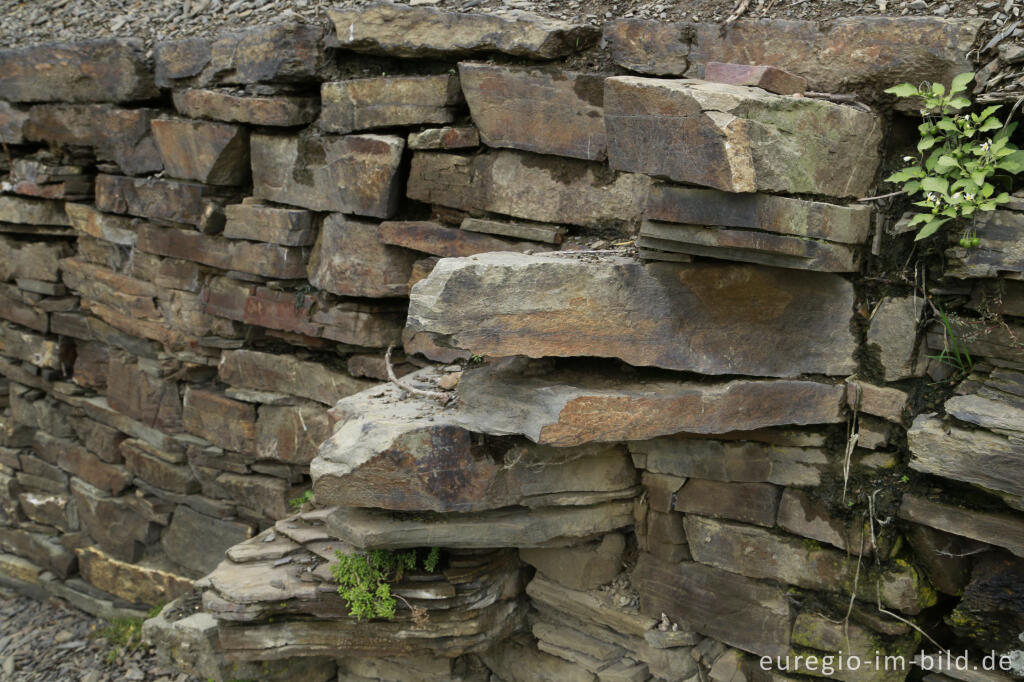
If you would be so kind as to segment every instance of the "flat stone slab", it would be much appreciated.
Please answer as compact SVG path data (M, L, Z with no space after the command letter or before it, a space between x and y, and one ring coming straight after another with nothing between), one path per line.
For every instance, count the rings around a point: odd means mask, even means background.
M275 279L301 279L305 275L310 252L308 248L226 239L222 237L202 234L196 231L144 224L139 227L136 247L140 251L160 256L183 259L222 269L249 273Z
M778 96L758 89L692 80L667 80L625 76L606 79L604 103L609 163L613 169L643 173L732 192L768 192L818 194L839 197L862 196L872 184L880 158L881 121L872 113L819 100Z
M384 243L426 253L445 258L470 256L480 253L510 251L514 252L537 251L546 251L546 247L530 242L513 242L458 228L451 228L432 221L389 221L381 223L379 230L379 238Z
M381 297L397 297L407 295L409 278L418 255L413 251L389 245L383 242L384 225L352 218L339 214L331 214L324 220L307 267L308 279L313 286L342 296Z
M312 360L307 360L292 354L278 354L245 349L223 351L218 368L218 375L223 382L231 386L289 394L306 398L331 406L344 397L372 387L374 383L355 378L326 364Z
M142 41L137 39L105 39L65 43L54 43L22 48L0 50L0 91L8 102L121 102L154 98L158 93L147 65Z
M704 80L742 86L758 87L775 94L788 95L803 93L806 89L807 83L805 79L773 66L759 66L711 61L705 64L704 73Z
M215 122L166 118L154 120L151 124L154 139L159 150L167 176L214 185L241 185L248 181L250 171L248 130L236 125Z
M520 57L539 59L554 59L588 47L596 41L599 32L592 27L538 16L527 12L511 11L500 16L442 11L434 8L387 3L378 3L365 8L343 9L328 9L326 13L336 28L336 39L331 45L349 50L400 57L448 57L497 52Z
M318 115L319 103L315 98L300 96L243 96L217 90L188 88L174 91L172 95L175 108L180 114L193 118L206 118L233 123L244 123L262 126L288 127L305 125L312 122Z
M459 86L459 78L453 74L423 76L386 76L355 79L324 83L321 88L322 106L318 127L326 131L340 133L391 127L449 123L455 119L455 107L462 102L462 93Z
M955 245L947 251L947 266L944 272L949 276L964 279L1000 277L1021 278L1024 274L1024 247L1021 243L1019 236L1024 228L1024 213L1004 210L997 210L990 212L981 212L978 216L976 226L979 235L983 235L979 247L967 249Z
M653 263L645 265L619 256L584 260L575 257L492 253L465 258L441 260L428 277L413 288L406 331L406 351L428 354L433 343L485 356L563 357L568 356L616 357L634 365L717 374L791 377L807 373L846 375L854 371L854 340L849 328L853 305L853 286L835 275L741 265Z
M900 518L956 535L1005 548L1018 557L1024 557L1024 524L1019 515L976 511L934 501L924 497L904 493L899 513Z

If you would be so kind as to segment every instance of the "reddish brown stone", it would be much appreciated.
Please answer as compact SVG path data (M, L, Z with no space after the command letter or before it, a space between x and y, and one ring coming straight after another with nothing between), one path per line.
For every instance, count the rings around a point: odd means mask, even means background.
M407 285L413 264L417 257L413 252L383 244L380 237L381 226L370 222L351 219L334 213L325 219L308 268L310 282L313 286L339 295L373 297L405 296L408 292Z
M76 550L80 570L83 577L92 585L106 592L136 604L157 605L191 591L193 584L191 580L160 569L143 567L120 561L93 547L84 547Z
M313 296L305 296L298 299L294 293L274 290L222 277L211 279L203 289L200 297L202 309L206 313L257 326L292 332L314 337L321 336L323 326L310 322L310 309L314 302Z
M254 201L245 200L242 204L231 204L224 209L226 219L223 236L232 239L240 239L265 242L290 246L302 246L311 245L316 241L317 225L311 212L303 210L266 206Z
M56 456L56 461L62 469L86 481L97 488L116 495L127 488L132 476L121 467L104 462L95 455L73 441L53 437L38 431L33 445L37 452L46 454L45 458Z
M0 318L7 320L45 334L49 331L48 315L37 308L23 302L14 296L12 292L8 293L0 288Z
M177 432L182 430L182 405L177 382L168 381L143 371L138 364L129 361L127 357L122 355L115 355L110 359L107 383L108 389L106 393L111 407L146 425L168 432Z
M385 76L324 83L321 89L322 110L318 125L325 131L342 133L388 127L446 123L455 119L454 107L462 101L458 78L452 74L423 76Z
M252 405L234 400L208 390L190 388L185 391L184 404L184 423L186 430L202 437L214 444L226 449L248 454L256 451L255 431L256 419L256 410Z
M279 126L286 127L303 125L313 122L319 111L319 104L316 98L297 96L242 96L216 90L186 89L173 91L173 99L176 110L183 115L193 118L207 118L221 121L243 123L261 126Z
M218 201L212 200L222 198L217 189L200 184L150 178L142 179L100 174L96 181L96 208L108 212L135 215L141 217L178 223L185 223L204 228L220 210Z
M370 387L372 383L358 380L325 364L311 360L304 360L290 354L277 354L247 350L224 351L218 369L219 379L229 385L264 391L290 394L314 400L332 407L339 399Z
M447 227L435 222L425 221L396 221L381 223L379 227L379 238L381 242L442 257L460 257L494 251L511 251L544 250L543 246L528 242L511 242L486 235Z
M76 354L72 380L78 385L104 392L107 386L109 355L110 348L104 344L92 342L76 343Z
M409 134L407 142L408 147L413 150L429 150L433 149L442 150L471 148L479 146L480 142L478 130L472 126L444 126L446 127L428 129L423 131Z
M152 121L152 133L168 176L175 178L216 185L236 185L245 183L249 175L249 137L247 129L234 125L184 119L160 119Z
M850 381L847 387L847 402L850 409L880 417L898 424L902 422L909 398L907 393L898 389L890 387L880 387L860 381Z
M774 526L779 502L779 490L776 486L766 483L738 483L691 479L677 493L674 508L679 511L732 519L768 527Z
M138 445L136 441L127 440L120 444L120 449L125 461L125 468L135 476L158 488L180 494L187 494L199 491L200 487L198 482L189 466L181 464L175 464L154 456Z
M759 66L711 61L705 64L704 79L710 81L734 85L758 87L770 92L782 95L790 95L805 92L808 82L803 78L773 66Z

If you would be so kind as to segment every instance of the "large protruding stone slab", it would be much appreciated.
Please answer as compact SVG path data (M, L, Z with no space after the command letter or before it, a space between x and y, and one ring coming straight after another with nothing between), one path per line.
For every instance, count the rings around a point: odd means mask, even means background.
M396 210L401 188L397 173L405 143L400 137L376 135L358 135L335 137L296 137L256 134L251 137L251 153L254 195L259 198L321 211L332 211L383 218L390 217Z
M167 174L171 177L216 185L236 185L246 183L249 173L249 136L247 130L237 125L182 119L158 119L151 123L154 138L161 155Z
M856 16L840 18L826 23L780 19L742 19L723 28L720 24L671 23L639 19L622 19L606 24L604 35L616 64L644 74L704 77L704 66L710 61L777 66L806 79L809 90L828 92L864 91L879 96L884 89L900 82L940 81L948 84L954 75L973 69L969 54L983 22L979 19L945 19L937 17L882 17Z
M603 107L603 76L574 73L556 73L527 68L468 63L460 63L459 70L463 91L482 140L488 146L513 148L540 153L600 161L607 156Z
M405 296L408 292L408 281L418 256L415 252L382 243L379 237L381 226L372 222L352 219L340 214L332 214L325 219L308 265L308 277L313 286L340 295L370 297L384 297Z
M451 74L420 76L386 76L330 82L322 85L322 107L319 125L322 130L339 133L390 127L449 123L455 119L455 108L462 100L458 77Z
M541 17L527 12L513 11L500 15L448 12L426 7L414 7L386 2L363 8L327 10L328 16L335 25L336 39L334 46L349 50L401 57L452 57L495 52L536 59L554 59L591 46L598 37L597 30L589 26Z
M872 184L880 158L878 149L882 133L880 118L861 110L813 99L777 96L758 89L696 81L655 79L624 76L605 80L605 121L608 137L608 154L611 168L654 175L733 192L771 192L817 194L839 197L862 196Z
M0 50L0 92L5 100L12 102L118 102L149 99L157 96L158 92L147 64L141 40L104 39L69 43L46 44L22 48Z
M469 157L441 152L419 152L413 155L407 192L409 198L468 211L491 211L529 220L580 225L613 225L636 222L641 215L651 180L643 175L613 172L602 164L515 151L501 151Z
M484 356L526 355L531 357L570 356L616 357L634 365L717 374L791 377L806 373L846 375L853 371L855 342L850 329L854 293L850 283L834 275L741 265L642 263L619 257L584 260L571 257L496 253L442 260L428 277L413 288L407 330L407 351L428 353L434 343Z
M903 496L899 514L900 518L956 535L1005 548L1018 557L1024 557L1024 523L1018 514L996 513L965 509L954 505L934 501L925 497L907 493Z

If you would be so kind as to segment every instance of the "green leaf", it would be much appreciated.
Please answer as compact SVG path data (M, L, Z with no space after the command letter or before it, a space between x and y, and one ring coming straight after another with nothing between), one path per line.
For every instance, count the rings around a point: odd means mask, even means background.
M952 98L949 102L949 107L956 109L961 109L972 106L970 99L961 96Z
M925 178L921 181L922 189L927 192L937 192L943 194L947 193L949 184L947 180L931 176Z
M933 217L929 214L925 213L919 213L914 215L912 219L910 220L909 225L912 226L930 221Z
M994 118L987 118L978 128L978 132L985 132L996 129L1002 127L1002 123L998 119Z
M884 93L893 94L901 98L917 96L919 92L917 87L909 83L903 83L885 90Z
M932 93L937 96L941 96L945 94L945 86L941 83L936 82L932 84Z
M917 180L912 180L903 184L903 191L909 196L916 194L921 188L921 183Z
M917 166L911 166L891 174L885 181L888 182L905 182L909 180L923 178L926 174L924 169Z
M991 196L996 188L992 184L988 183L984 183L979 193L983 198L987 198Z
M935 145L938 140L936 137L926 136L919 141L917 145L917 151L922 152L931 148Z
M941 155L936 164L936 170L945 171L949 169L958 167L959 165L956 159L949 155Z
M936 218L929 221L918 233L915 237L915 241L919 241L932 235L943 225L950 219L946 218Z
M1021 172L1024 168L1024 151L1016 151L1006 156L997 163L997 167L1013 174Z
M981 121L982 120L986 119L1000 109L1003 105L991 105L993 106L986 107L978 116L977 120Z
M975 74L972 72L966 72L955 76L952 80L950 88L950 94L955 94L965 91L975 78Z
M943 150L941 148L932 152L926 160L925 163L925 168L928 172L932 172L934 169L938 159L942 154Z
M955 123L952 119L944 117L937 122L936 127L940 130L951 132L957 132L958 130Z
M992 199L996 203L1000 204L1008 202L1010 199L1009 193L1003 192L998 195Z
M984 183L987 177L987 173L980 171L974 172L970 175L971 180L977 187L981 187Z

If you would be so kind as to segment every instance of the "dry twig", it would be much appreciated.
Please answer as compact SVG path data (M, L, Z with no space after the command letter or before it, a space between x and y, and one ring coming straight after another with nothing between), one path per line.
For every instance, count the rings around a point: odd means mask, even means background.
M395 374L391 362L391 356L394 346L392 345L388 347L385 356L385 363L389 381L407 393L413 395L433 400L445 405L456 399L455 393L443 391L434 391L418 389L400 380Z

